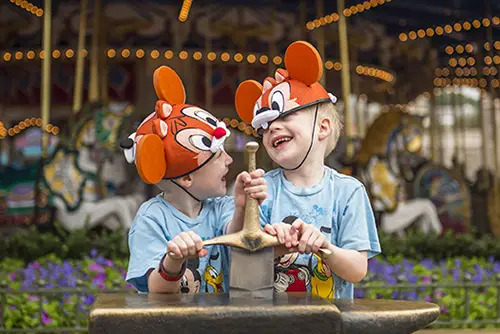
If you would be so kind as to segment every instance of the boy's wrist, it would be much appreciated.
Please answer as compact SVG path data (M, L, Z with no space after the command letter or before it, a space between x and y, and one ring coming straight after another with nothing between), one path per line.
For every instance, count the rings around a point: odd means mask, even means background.
M160 262L158 270L159 273L162 278L168 281L177 281L181 279L184 274L187 267L187 261L184 259L171 259L166 253Z

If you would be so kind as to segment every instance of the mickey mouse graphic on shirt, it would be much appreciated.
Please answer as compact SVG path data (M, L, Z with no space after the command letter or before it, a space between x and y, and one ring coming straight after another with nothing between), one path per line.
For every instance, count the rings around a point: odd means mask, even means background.
M135 163L140 177L145 183L155 184L164 179L175 179L193 172L208 163L218 150L223 147L223 143L230 133L224 122L220 121L208 112L197 106L185 104L186 95L182 81L174 70L166 66L161 66L154 71L154 88L159 99L156 103L155 111L145 118L136 131L126 139L121 141L120 145L124 150L125 157L129 163ZM182 160L183 164L174 163Z

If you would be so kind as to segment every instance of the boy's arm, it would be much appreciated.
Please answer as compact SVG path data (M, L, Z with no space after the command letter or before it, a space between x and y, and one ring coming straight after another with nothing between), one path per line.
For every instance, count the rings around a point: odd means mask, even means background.
M159 264L157 269L150 271L148 279L149 292L166 293L178 293L180 290L180 282L184 274L187 259L193 257L203 257L209 252L203 246L202 240L198 235L191 231L183 232L173 238L173 240L167 243L167 253L162 259L163 268L160 269L161 264ZM168 253L172 253L176 256L173 257Z
M352 283L356 283L362 280L365 276L367 272L367 252L340 248L335 246L330 243L329 249L333 254L324 260L334 273L343 278L343 279Z
M233 217L226 229L226 234L237 232L241 230L243 226L246 197L248 195L259 202L260 205L267 197L267 187L265 179L263 177L265 172L261 169L258 169L250 173L244 171L238 175L235 182L234 191L234 210Z
M292 224L291 234L298 232L300 236L299 244L296 248L299 252L304 253L317 252L319 248L324 247L328 248L333 254L324 259L324 261L334 273L346 280L353 283L357 283L364 278L367 272L367 259L381 252L377 234L372 210L367 196L363 186L356 189L348 200L342 215L339 225L337 241L340 247L334 245L313 225L306 224L302 220L298 219Z
M368 258L380 253L380 247L372 208L366 192L364 186L360 186L353 191L350 198L348 199L339 223L338 236L338 247L330 243L329 248L332 252L332 254L326 261L330 268L339 276L350 282L354 283L358 282L364 278L367 272L367 268Z

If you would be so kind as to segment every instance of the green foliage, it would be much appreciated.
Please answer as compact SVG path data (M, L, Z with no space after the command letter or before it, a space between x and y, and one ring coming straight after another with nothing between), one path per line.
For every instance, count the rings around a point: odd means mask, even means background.
M426 258L437 260L455 257L476 257L487 258L491 256L500 260L500 244L499 240L490 235L477 236L472 233L466 234L455 234L448 232L439 237L432 234L425 234L418 232L410 232L406 237L402 238L386 234L379 231L379 236L382 249L382 256L387 258L396 256L400 256L405 258L419 260Z
M2 237L2 242L0 242L0 258L4 259L8 258L21 259L26 263L31 262L50 254L55 254L58 258L71 259L81 259L88 255L93 248L102 256L109 258L127 258L129 254L128 248L126 231L121 230L117 231L80 229L72 232L67 232L61 228L56 224L55 229L43 232L34 226Z

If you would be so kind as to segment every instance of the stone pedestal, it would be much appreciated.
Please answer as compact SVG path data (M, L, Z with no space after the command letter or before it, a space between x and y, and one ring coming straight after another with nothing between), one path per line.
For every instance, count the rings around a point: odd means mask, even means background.
M275 294L274 299L230 298L228 294L199 294L193 295L177 294L173 295L161 294L140 295L136 294L103 294L99 296L89 315L89 330L90 334L105 333L135 334L146 333L269 333L273 334L286 333L327 333L338 334L342 333L399 334L412 333L428 325L440 315L438 305L424 302L394 301L386 300L338 300L330 301L318 298L305 293Z

